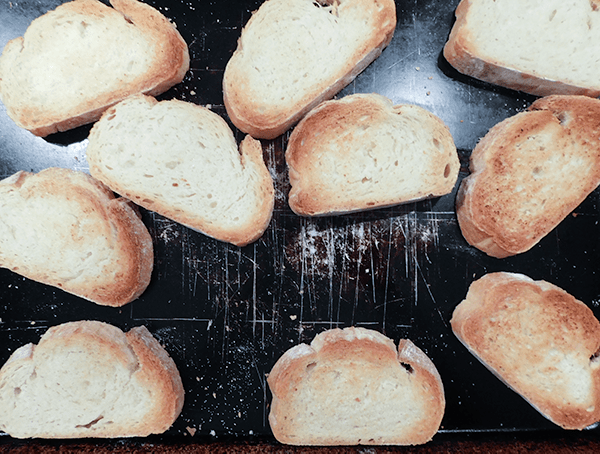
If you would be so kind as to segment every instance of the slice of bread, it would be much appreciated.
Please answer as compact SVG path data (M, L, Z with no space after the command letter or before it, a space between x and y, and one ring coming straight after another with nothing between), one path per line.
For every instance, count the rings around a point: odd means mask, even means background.
M179 372L173 360L145 326L136 327L125 333L115 326L96 321L76 321L52 327L43 335L37 345L27 344L17 349L0 370L0 429L16 438L106 438L144 436L166 432L179 415L184 401L184 391Z
M135 206L128 200L115 197L112 191L85 173L61 168L49 168L36 174L21 171L0 182L0 265L30 279L60 288L65 291L102 305L121 306L137 298L149 284L153 267L153 245L151 236L143 223Z
M543 415L556 424L566 429L582 429L600 420L600 361L598 357L600 346L600 324L588 307L560 288L545 281L535 281L521 274L499 272L488 274L472 283L465 299L456 307L451 320L452 329L458 338L478 359L511 388L524 398Z
M224 101L229 117L236 127L256 138L270 139L281 135L319 103L330 98L348 84L374 60L391 41L396 26L396 7L393 0L266 0L253 15L242 31L237 48L226 66L223 83Z
M0 60L0 97L10 117L20 126L41 137L96 121L107 108L132 94L143 93L158 95L181 81L189 67L189 55L187 45L173 24L154 8L136 0L111 0L114 9L97 0L74 0L58 7L33 21L23 36L10 41L5 47Z
M140 95L130 98L109 109L93 127L90 133L86 156L92 175L123 196L146 208L219 240L242 246L254 241L263 234L271 219L274 203L274 184L264 161L261 143L248 135L242 142L239 150L231 129L219 115L202 106L176 100L158 102L152 97Z
M300 344L285 352L276 363L268 376L268 383L273 396L269 419L271 428L277 440L283 443L294 445L411 445L426 443L437 433L445 410L445 398L440 376L431 360L409 340L400 340L397 352L393 340L373 330L353 328L327 330L316 336L310 345Z
M455 145L448 129L439 118L422 108L414 105L393 105L389 99L376 94L355 94L336 100L326 101L307 114L294 129L287 146L286 157L292 189L289 194L289 205L296 214L310 216L345 213L389 206L443 195L452 191L457 181L460 165Z
M443 53L448 62L462 73L495 84L539 96L547 96L552 94L600 96L600 81L597 76L600 66L596 63L600 39L600 12L597 0L579 0L568 2L541 0L461 0L456 10L456 20L444 49Z
M491 256L501 258L521 253L530 249L552 230L596 188L600 182L600 100L582 96L557 96L538 99L527 110L503 121L492 128L473 150L470 165L471 175L462 181L456 201L458 222L465 238L469 243Z

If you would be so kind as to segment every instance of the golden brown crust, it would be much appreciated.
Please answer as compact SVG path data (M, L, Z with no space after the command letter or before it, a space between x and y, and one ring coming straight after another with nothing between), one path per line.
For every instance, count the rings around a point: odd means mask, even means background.
M516 70L501 62L491 59L487 59L479 54L477 50L477 40L473 39L469 30L470 25L467 17L469 8L473 6L473 0L461 0L455 12L456 20L450 33L448 40L443 49L443 55L450 64L461 73L487 82L538 96L547 96L555 94L570 95L584 95L594 98L600 96L600 89L594 88L577 86L560 80L555 80Z
M354 3L347 7L338 5L339 11L346 9L358 11L372 22L372 35L368 37L357 47L352 60L345 62L330 79L306 88L302 98L292 105L284 104L265 109L261 105L261 87L249 86L245 79L245 68L237 62L241 53L251 51L242 46L244 30L254 26L258 27L269 22L262 19L260 25L258 19L261 9L254 13L244 28L237 48L227 66L224 74L223 87L224 104L230 119L238 129L257 138L272 139L282 134L301 119L304 115L325 100L329 99L347 85L372 62L377 58L392 39L396 23L396 9L393 1L387 0L381 2L369 0L346 0L340 3ZM308 61L306 67L312 67L315 63ZM341 42L339 46L356 45ZM287 11L281 11L285 15Z
M7 111L19 126L29 130L35 135L43 137L56 132L65 131L98 120L104 111L113 105L131 95L139 93L158 95L181 81L189 68L189 55L187 45L173 24L154 8L137 0L112 0L113 9L95 0L74 0L58 7L67 14L71 11L94 17L117 11L147 35L148 45L154 48L155 55L152 65L147 73L130 82L115 84L114 91L99 93L90 93L81 97L80 102L72 107L68 113L50 111L40 112L38 108L31 109L27 106L7 106ZM22 36L12 41L7 45L21 47L24 42ZM115 79L120 81L121 74L114 74Z
M457 216L461 230L467 242L494 257L502 258L528 251L554 228L594 190L600 182L600 101L584 96L557 96L540 99L532 104L527 112L522 112L494 126L477 145L471 154L471 175L464 179L459 189L456 202Z
M465 300L456 307L451 322L453 331L466 347L506 384L522 396L547 418L566 429L582 429L600 420L600 366L596 359L600 343L600 324L588 307L563 290L544 281L534 281L523 275L499 272L491 273L472 283Z

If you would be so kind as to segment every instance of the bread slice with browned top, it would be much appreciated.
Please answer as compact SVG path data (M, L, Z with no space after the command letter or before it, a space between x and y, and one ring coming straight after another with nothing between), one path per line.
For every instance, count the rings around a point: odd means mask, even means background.
M445 410L445 398L440 376L431 360L409 340L400 340L397 351L393 341L382 334L372 330L351 327L326 331L316 336L310 345L300 344L285 352L276 363L268 376L268 383L273 396L269 418L271 428L278 442L294 445L413 445L426 443L437 433Z
M17 349L0 370L0 429L17 438L97 438L140 437L166 432L179 415L184 403L184 390L179 372L173 360L145 326L136 327L125 333L115 326L97 321L77 321L55 326L46 331L37 345L30 343Z
M582 96L557 96L538 99L525 111L503 121L492 128L473 150L470 163L471 174L461 182L456 202L458 222L465 238L469 243L491 256L501 258L518 254L529 250L551 231L600 184L600 100Z
M153 7L137 0L111 0L112 8L97 0L75 0L63 4L34 20L29 26L23 37L14 38L6 45L0 57L0 97L10 117L20 126L41 137L96 121L107 108L133 94L144 93L157 96L182 80L189 67L189 54L187 45L173 24Z
M257 240L268 227L274 207L274 183L264 161L261 143L249 135L238 145L231 129L222 117L205 107L179 100L159 101L149 96L139 95L128 98L107 111L91 130L86 155L93 176L121 195L148 209L221 241L243 246Z
M589 307L556 285L543 281L535 281L522 274L499 272L486 275L472 283L465 299L456 307L451 320L452 329L461 342L485 365L505 383L524 398L543 415L556 424L566 429L582 429L600 420L600 363L598 356L600 345L600 324Z
M271 139L285 132L309 111L323 101L330 98L348 84L374 60L378 57L392 39L396 23L396 8L394 0L268 0L254 13L242 31L237 48L226 66L223 83L224 101L229 117L236 127L256 138Z
M48 168L36 174L21 171L0 182L0 265L30 279L56 287L101 305L121 306L139 297L150 283L154 256L152 239L135 206L127 199L117 198L109 188L85 173L61 168Z
M422 107L407 104L395 105L383 96L372 93L350 95L337 100L325 101L306 115L294 129L287 146L285 158L288 166L290 182L289 205L296 214L310 216L338 214L384 207L435 197L450 193L456 184L460 165L455 145L449 130L439 118Z
M456 10L456 20L443 51L444 56L450 64L462 73L494 84L540 96L546 96L554 94L600 96L600 81L597 76L600 69L597 56L600 49L600 3L596 0L576 0L568 2L557 0L461 0Z

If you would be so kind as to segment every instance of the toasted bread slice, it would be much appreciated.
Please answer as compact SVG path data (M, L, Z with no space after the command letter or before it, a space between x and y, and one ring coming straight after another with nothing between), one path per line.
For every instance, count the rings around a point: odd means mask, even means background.
M582 96L551 96L535 101L527 110L503 121L492 128L473 150L470 163L471 175L462 181L457 198L457 217L464 237L471 244L491 256L501 258L522 253L530 249L552 230L600 184L600 100Z
M137 298L149 284L153 267L153 245L151 236L140 218L139 213L129 200L118 198L108 188L85 173L61 168L49 168L36 174L21 171L0 182L0 265L30 279L60 288L65 291L102 305L121 306Z
M6 107L8 115L20 126L41 137L96 121L107 108L132 94L143 93L158 95L181 81L189 67L189 55L187 45L173 24L154 8L136 0L111 0L114 9L97 0L75 0L64 4L38 18L31 23L24 35L11 41L6 45L0 58L0 98Z
M285 352L276 363L268 377L268 383L273 395L269 421L276 439L283 443L294 445L412 445L426 443L437 433L444 413L445 399L441 379L432 361L409 340L400 340L397 351L392 340L375 331L362 328L331 329L317 335L310 345L300 344Z
M261 143L249 136L242 141L239 150L231 129L219 115L202 106L176 100L158 102L152 97L140 95L130 98L109 109L91 130L86 155L91 174L115 191L146 208L219 240L242 246L254 241L263 234L271 219L274 203L274 190L273 181L263 159Z
M175 363L161 345L144 326L136 327L126 333L111 325L96 321L76 321L52 327L43 335L37 345L27 344L16 350L0 370L0 429L17 438L107 438L144 436L166 432L179 415L184 401L184 389Z
M596 64L600 38L600 12L597 0L580 0L569 2L538 0L462 0L456 10L456 20L444 49L443 53L448 62L462 73L495 84L539 96L547 96L552 94L600 96L600 81L597 76L600 67Z
M389 99L376 94L355 94L336 100L325 101L306 115L294 129L287 146L286 155L291 185L288 204L296 214L310 216L353 212L395 205L443 195L451 192L456 183L460 165L455 145L448 129L439 118L422 108L414 105L393 105Z
M272 139L283 133L321 102L330 98L348 84L374 60L391 41L396 26L396 8L393 0L268 0L261 5L243 29L236 49L225 69L223 84L224 101L229 117L236 127L256 138Z
M600 324L590 309L586 305L558 287L545 281L535 281L521 274L498 272L486 275L472 283L465 299L456 307L451 320L452 329L461 342L486 366L511 388L524 398L543 415L556 424L566 429L582 429L600 420L600 362L597 357L600 346Z

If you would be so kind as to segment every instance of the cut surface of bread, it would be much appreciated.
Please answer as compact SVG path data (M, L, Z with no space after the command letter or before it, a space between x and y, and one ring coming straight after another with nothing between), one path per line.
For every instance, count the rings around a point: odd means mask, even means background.
M336 100L325 101L306 115L294 129L287 146L286 157L291 185L289 204L294 212L301 215L318 215L335 214L379 208L443 195L451 192L456 183L460 165L453 139L448 129L439 118L422 108L414 105L393 105L389 99L376 94L355 94Z
M600 346L600 324L590 309L586 305L555 285L544 281L535 281L522 274L498 272L488 274L472 283L465 299L456 307L451 320L452 329L460 341L487 367L512 389L518 393L543 415L556 424L566 429L582 429L600 420L600 362L597 357Z
M462 73L491 83L539 96L547 96L552 94L600 96L600 81L597 76L599 69L597 56L600 49L600 9L597 0L575 0L568 2L557 0L461 0L456 10L456 20L443 52L449 63Z
M600 100L582 96L557 96L538 99L526 111L504 120L491 129L473 150L470 163L471 174L462 181L457 197L457 218L466 241L491 256L501 258L522 253L530 249L552 230L600 184Z
M17 349L0 370L0 429L17 438L106 438L144 436L166 432L180 414L184 400L184 391L179 372L173 360L145 326L136 327L125 333L115 326L96 321L76 321L52 327L42 336L38 344L27 344Z
M151 97L138 94L109 109L91 130L86 155L92 175L123 196L146 208L219 240L243 246L260 238L270 221L274 203L274 190L273 181L263 159L261 143L248 135L241 143L239 150L231 129L219 115L202 106L176 100L158 102Z
M285 132L315 106L334 95L349 83L373 61L391 41L396 26L396 8L393 0L337 0L333 1L293 0L268 0L255 12L242 31L237 48L226 66L223 83L224 102L229 116L236 127L256 138L272 139Z
M22 36L9 41L0 57L0 97L10 117L20 126L41 137L96 121L105 109L132 94L143 93L158 95L181 81L189 67L189 55L187 45L173 24L154 8L136 0L112 0L113 9L97 0L75 0L64 4L34 20Z
M108 188L85 173L61 168L48 168L36 174L21 171L0 182L0 265L30 279L56 287L101 305L121 306L137 298L147 287L150 282L154 258L152 238L142 221L136 208L129 200L118 198Z
M440 376L431 360L409 340L400 340L397 351L392 340L373 330L352 328L327 330L316 336L310 345L300 344L286 351L278 360L268 376L268 381L273 397L269 418L271 428L278 442L294 445L412 445L426 443L437 433L445 410L445 398Z

